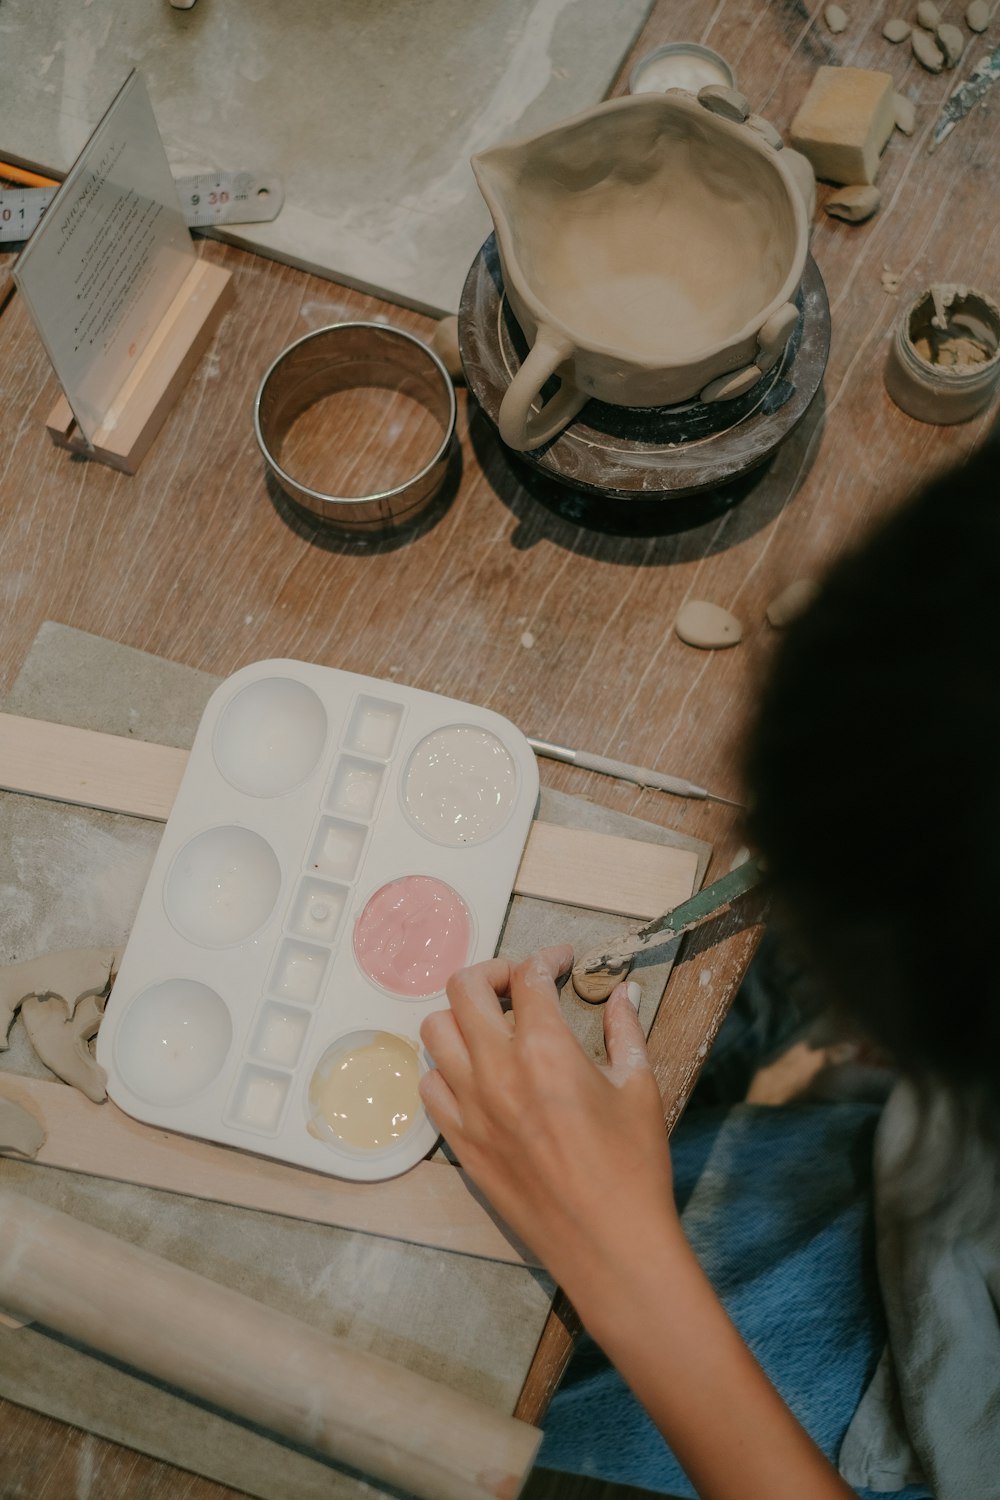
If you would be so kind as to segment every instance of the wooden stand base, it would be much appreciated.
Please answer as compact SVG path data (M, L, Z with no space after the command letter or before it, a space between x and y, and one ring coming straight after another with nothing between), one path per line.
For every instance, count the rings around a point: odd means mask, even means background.
M193 267L116 398L92 444L85 441L66 399L61 397L45 424L53 442L58 446L99 461L128 474L134 474L214 334L219 322L234 298L230 271L200 260Z

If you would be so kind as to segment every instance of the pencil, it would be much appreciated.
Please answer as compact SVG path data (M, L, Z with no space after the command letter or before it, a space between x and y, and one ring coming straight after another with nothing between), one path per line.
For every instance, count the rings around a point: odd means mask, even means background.
M0 179L6 179L10 182L23 186L38 187L58 186L58 179L43 175L4 161L0 160Z

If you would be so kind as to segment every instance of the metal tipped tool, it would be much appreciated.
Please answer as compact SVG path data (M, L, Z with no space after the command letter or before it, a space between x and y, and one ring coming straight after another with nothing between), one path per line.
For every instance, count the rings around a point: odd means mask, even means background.
M583 751L575 750L528 736L528 742L536 754L568 763L641 786L688 798L714 801L742 809L743 804L715 793L689 780Z

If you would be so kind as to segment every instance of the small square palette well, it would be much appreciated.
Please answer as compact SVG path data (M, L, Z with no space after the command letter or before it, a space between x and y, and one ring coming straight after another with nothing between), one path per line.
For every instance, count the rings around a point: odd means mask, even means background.
M445 984L453 970L494 954L536 804L539 778L532 748L511 722L488 710L430 693L307 663L279 660L254 663L225 681L207 703L98 1035L97 1059L108 1072L108 1094L129 1115L157 1126L250 1150L338 1176L369 1181L393 1176L415 1164L433 1147L437 1135L418 1098L417 1081L429 1063L418 1038L423 1016L446 1005Z

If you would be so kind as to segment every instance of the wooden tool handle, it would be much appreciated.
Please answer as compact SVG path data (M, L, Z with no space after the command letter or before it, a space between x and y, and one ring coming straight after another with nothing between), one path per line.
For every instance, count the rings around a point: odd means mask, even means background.
M0 1190L0 1305L119 1360L424 1500L516 1500L542 1437L537 1429L346 1343L241 1294L7 1189Z

